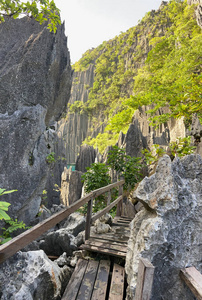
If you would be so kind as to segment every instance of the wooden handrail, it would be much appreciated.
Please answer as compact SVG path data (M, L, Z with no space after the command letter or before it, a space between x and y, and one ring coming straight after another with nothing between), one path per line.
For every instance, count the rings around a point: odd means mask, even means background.
M89 202L89 200L96 198L96 197L109 191L113 188L121 186L124 184L124 180L114 183L102 188L93 191L80 199L65 209L57 213L45 220L41 222L19 235L8 242L0 246L0 263L1 263L13 255L18 251L22 249L37 238L63 220L82 206Z
M180 270L180 276L185 282L192 292L193 294L197 299L198 300L202 300L202 274L194 267L190 267Z

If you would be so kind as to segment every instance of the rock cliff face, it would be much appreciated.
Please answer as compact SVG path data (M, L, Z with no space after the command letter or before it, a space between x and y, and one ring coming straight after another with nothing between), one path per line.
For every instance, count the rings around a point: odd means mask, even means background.
M202 158L198 155L190 155L181 159L175 159L172 163L168 156L164 156L159 162L155 173L150 178L146 177L139 185L134 193L133 197L144 205L144 208L138 212L131 224L131 232L128 247L128 251L126 259L126 270L128 277L128 299L134 299L137 276L139 257L143 257L149 259L155 267L155 271L152 295L151 300L170 299L182 299L193 300L195 299L187 287L184 285L179 276L180 269L189 266L195 266L201 273L201 251L202 205Z
M172 119L165 124L160 124L159 128L155 129L149 125L148 116L146 112L148 109L148 107L143 106L136 111L133 117L133 122L131 123L127 133L120 144L122 146L126 148L126 153L129 155L139 157L141 156L141 151L143 148L152 149L152 145L157 144L161 145L163 147L167 147L171 141L175 141L178 137L182 137L182 138L186 136L186 129L184 124L183 119ZM162 109L157 113L160 114L164 111L166 113L166 109L162 110Z
M48 198L49 204L59 201L59 197L52 193L53 183L60 184L60 177L64 163L58 161L58 156L62 156L58 146L58 141L62 138L57 131L57 122L65 108L69 99L71 84L71 71L69 55L67 47L67 40L64 34L64 25L59 27L56 34L50 33L46 25L40 25L34 19L24 18L15 20L8 18L5 22L0 24L0 88L1 92L0 111L0 135L1 139L0 154L0 187L8 189L19 189L16 193L4 198L4 200L11 203L10 214L18 217L28 223L33 220L39 208L41 201L41 196L44 189L48 189ZM51 152L55 152L55 158L52 163L48 162L47 157Z
M95 136L99 133L104 131L104 126L100 126L95 130L92 131L92 123L89 117L86 113L73 113L75 114L68 113L66 119L61 120L59 130L64 139L65 143L62 143L63 151L67 160L67 164L74 164L76 161L78 153L79 155L81 145L85 138L89 136ZM87 103L89 94L89 89L92 88L94 80L94 66L92 63L87 70L82 72L74 72L73 76L73 80L70 99L68 104L72 104L76 101L81 101L81 103Z

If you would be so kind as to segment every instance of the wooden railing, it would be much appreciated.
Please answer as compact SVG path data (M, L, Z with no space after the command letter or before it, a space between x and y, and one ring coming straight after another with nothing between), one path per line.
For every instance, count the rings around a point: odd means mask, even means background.
M77 201L65 209L57 213L45 220L36 225L14 238L8 242L0 246L0 263L1 263L10 257L36 239L51 228L66 218L71 214L87 203L88 203L88 207L86 221L86 226L85 239L89 238L90 231L90 227L92 223L103 215L116 205L117 205L117 216L121 216L122 206L123 192L123 188L124 180L114 183L102 188L96 190L88 194ZM107 207L100 211L95 215L92 216L92 207L93 199L103 194L108 193L108 200ZM110 203L111 197L111 190L119 186L119 196L114 202Z

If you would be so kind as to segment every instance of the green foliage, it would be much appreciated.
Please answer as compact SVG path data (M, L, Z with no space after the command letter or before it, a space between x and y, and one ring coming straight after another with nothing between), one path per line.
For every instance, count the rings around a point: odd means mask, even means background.
M10 206L10 203L6 202L0 201L0 220L4 219L5 220L10 220L10 216L4 211L8 211L8 207ZM16 191L18 190L12 190L6 191L6 189L4 189L0 188L0 196L11 193Z
M88 193L92 191L108 185L111 183L111 179L109 175L109 167L102 163L94 163L91 165L92 166L87 168L87 172L82 175L82 180L84 184L84 190L87 194ZM104 195L101 195L94 199L93 207L93 211L94 213L101 209L103 209L106 205L106 199ZM87 211L87 205L85 205L80 211L85 214Z
M96 189L106 186L111 183L111 179L108 173L109 171L109 167L102 163L94 163L90 166L92 167L87 168L87 172L82 175L82 180L84 183L84 190L87 194L88 193Z
M56 153L52 152L48 155L47 154L46 160L48 164L51 164L56 162L55 154Z
M119 134L116 134L105 132L103 134L99 133L96 138L91 138L89 137L84 140L82 144L87 144L91 146L98 148L100 153L104 153L105 150L108 145L110 145L114 146L116 144Z
M120 179L121 175L125 180L124 188L125 190L129 190L133 188L137 182L141 180L142 176L140 171L141 171L142 166L141 162L141 158L133 157L126 155L125 149L120 148L116 146L115 145L111 151L110 149L107 160L107 164L114 170L118 173Z
M2 218L5 222L5 224L10 225L6 227L8 228L2 228L3 232L3 234L4 235L0 236L0 244L3 244L10 240L12 238L11 235L15 230L22 228L27 229L25 224L21 221L22 222L18 222L17 219L13 220L10 217L5 211L8 211L8 207L10 206L10 203L6 202L0 201L0 220L2 220ZM18 190L12 190L6 191L6 189L4 189L0 188L0 196L7 194L13 193L14 192Z
M150 41L150 45L153 45L153 49L149 52L145 66L139 70L137 76L135 77L134 94L128 103L129 106L135 109L143 105L149 105L154 104L155 106L147 112L151 114L151 125L156 126L167 121L172 117L176 118L183 117L190 120L190 116L196 112L200 119L202 116L202 95L201 91L202 87L201 62L202 36L202 32L195 19L194 6L187 6L186 2L172 0L164 7L163 12L169 20L173 22L172 26L168 29L163 37L155 37ZM159 116L153 116L161 107L169 107L170 111Z
M173 156L177 156L181 157L194 153L194 150L197 148L194 146L192 146L191 141L191 136L183 138L178 138L175 142L171 142L169 146L170 149Z
M149 149L144 149L141 151L143 155L144 162L148 165L151 165L156 163L159 159L161 157L165 154L166 154L165 148L164 150L161 146L157 145L159 144L155 144L151 147L153 147L152 151L147 150Z
M61 24L59 13L59 9L56 6L53 0L35 0L24 2L17 0L1 0L0 3L0 22L3 22L5 19L5 17L11 17L15 19L22 15L24 15L32 17L41 24L46 21L48 20L49 21L48 25L48 29L51 31L56 32L58 23L59 24Z
M95 74L93 87L89 88L89 98L87 102L83 104L77 103L71 107L71 112L87 113L92 120L98 120L92 123L92 130L104 123L106 126L105 132L99 135L95 138L88 138L83 142L97 147L102 153L108 145L115 145L114 133L118 136L119 131L126 132L131 121L135 110L144 105L151 108L148 112L150 118L151 126L157 126L168 121L171 117L178 118L183 117L187 126L190 122L192 114L196 113L202 122L202 77L201 72L202 68L201 64L202 32L196 22L195 13L195 6L187 5L187 1L171 0L158 11L147 13L137 26L132 28L109 41L104 43L97 48L88 51L83 55L82 59L73 66L76 71L86 70L92 62L95 67ZM145 47L143 41L146 35L150 49L147 58L145 56ZM156 115L159 110L165 107L169 108L166 113Z
M0 244L3 244L7 242L12 239L12 233L17 230L20 229L25 229L23 230L30 228L26 226L26 224L22 221L18 221L17 219L13 220L14 219L8 219L10 220L5 220L5 222L7 226L3 228L3 232L2 236L0 236L1 239Z
M182 157L194 153L194 151L196 148L196 147L192 145L191 140L191 136L183 138L178 138L175 142L171 142L169 145L169 149L170 154L173 158L177 156ZM150 151L147 149L142 150L143 158L144 162L148 165L152 165L157 163L160 157L167 153L166 152L160 145L156 144L152 146L152 151Z

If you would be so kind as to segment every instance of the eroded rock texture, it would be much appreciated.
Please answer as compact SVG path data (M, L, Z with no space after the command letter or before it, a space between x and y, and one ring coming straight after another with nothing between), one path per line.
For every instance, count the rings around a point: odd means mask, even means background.
M68 169L65 167L61 177L61 190L60 197L61 203L62 203L66 206L68 206L72 204L76 201L80 199L81 197L83 183L82 182L82 177L81 179L82 172L78 171L72 171L71 168Z
M61 294L64 292L65 285L68 281L71 275L71 269L65 265L63 268L58 267L58 265L51 261L41 249L40 251L19 252L11 258L2 264L0 272L0 296L2 300L20 300L24 299L29 300L53 300L60 299Z
M42 194L44 189L48 189L48 204L59 203L59 195L55 192L53 192L54 184L60 184L60 176L65 163L57 158L62 155L58 147L58 143L63 138L57 134L57 123L68 102L71 85L71 71L69 55L67 47L67 39L64 34L64 25L59 26L56 34L50 33L46 26L47 24L41 25L33 19L27 17L20 19L7 18L5 22L0 24L0 140L0 187L7 189L17 189L18 192L9 195L3 199L12 204L9 212L11 216L17 217L28 223L33 220L40 206ZM55 152L55 162L51 163L47 162L47 157L51 152Z
M192 300L196 299L181 280L179 276L180 269L190 266L195 266L201 273L202 269L201 259L202 217L202 158L198 155L190 155L180 159L175 159L172 163L168 156L165 156L160 160L155 173L150 178L146 177L139 185L133 196L145 206L136 216L131 224L131 230L126 261L126 270L128 277L128 299L133 299L135 292L137 277L138 264L140 256L149 259L155 267L154 283L151 300L156 300L181 299Z

